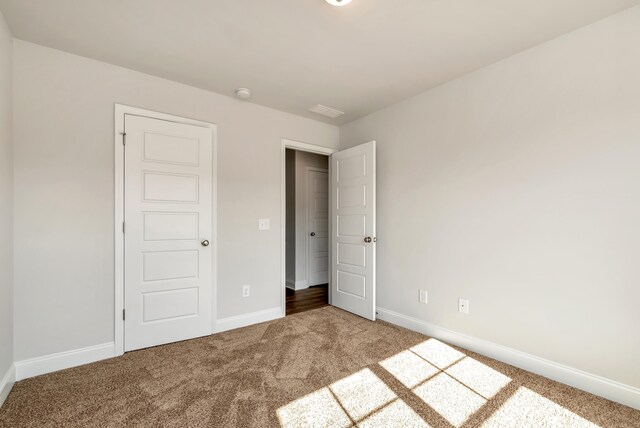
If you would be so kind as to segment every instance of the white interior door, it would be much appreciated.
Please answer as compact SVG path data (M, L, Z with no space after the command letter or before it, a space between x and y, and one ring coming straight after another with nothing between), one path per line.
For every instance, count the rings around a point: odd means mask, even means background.
M212 257L210 244L212 225L212 130L208 128L125 114L125 232L124 236L125 322L125 351L148 347L211 334Z
M311 286L328 283L329 266L328 253L329 238L328 223L329 210L328 206L329 198L329 180L327 172L309 169L307 172L307 193L308 197L307 210L307 236L308 248L307 253L308 285Z
M376 295L375 278L375 261L376 193L375 189L376 179L375 140L334 154L331 158L331 173L332 257L332 269L331 296L333 305L371 320L375 320Z

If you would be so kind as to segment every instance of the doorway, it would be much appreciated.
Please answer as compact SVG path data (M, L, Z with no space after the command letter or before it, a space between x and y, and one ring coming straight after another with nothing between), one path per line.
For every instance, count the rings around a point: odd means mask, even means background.
M373 321L376 316L376 142L372 141L354 146L340 151L297 141L282 139L282 178L281 187L282 191L281 256L282 304L283 316L294 312L293 303L298 298L308 297L310 301L300 305L294 311L304 311L328 304ZM310 284L325 276L321 273L310 280L306 274L299 279L295 274L296 259L292 250L287 255L287 248L297 248L297 232L287 234L287 223L290 231L297 226L290 220L296 217L296 203L287 205L287 194L296 195L295 169L290 162L287 169L287 157L294 160L297 152L314 153L324 156L328 160L327 207L328 215L326 225L327 235L327 298L320 296L305 296L302 292L310 293ZM308 249L311 245L315 245L308 254L322 255L321 236L316 230L307 229L308 223L317 228L323 218L319 213L313 213L312 222L308 220L310 215L306 212L307 223L301 228L305 235L302 248ZM319 188L310 199L318 201L324 192ZM308 238L319 238L314 241L304 243ZM315 266L324 267L320 260ZM299 280L307 282L295 283Z
M329 305L329 156L322 154L288 148L285 151L285 215L286 221L285 230L286 316Z

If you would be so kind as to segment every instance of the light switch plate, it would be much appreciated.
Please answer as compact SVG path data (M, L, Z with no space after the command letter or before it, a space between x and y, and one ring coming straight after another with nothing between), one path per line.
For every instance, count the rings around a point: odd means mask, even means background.
M259 219L259 225L258 223L259 229L260 230L269 230L270 228L270 220L268 219Z

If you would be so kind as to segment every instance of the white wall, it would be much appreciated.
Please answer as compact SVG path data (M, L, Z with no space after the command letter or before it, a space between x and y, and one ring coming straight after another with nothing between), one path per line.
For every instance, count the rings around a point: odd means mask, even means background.
M296 150L295 153L295 179L296 185L295 190L296 196L295 200L296 208L295 216L296 220L295 237L296 235L295 254L295 279L296 283L302 283L304 287L308 287L307 266L307 238L308 206L308 185L307 168L312 167L328 169L328 157L323 155Z
M628 10L341 127L341 149L373 139L378 141L378 298L379 306L640 388L640 309L640 79L640 6ZM457 313L457 298L470 298L470 315ZM429 290L429 305L418 303L418 289Z
M13 363L13 220L13 197L12 136L12 63L13 39L1 13L0 14L0 383Z
M113 341L114 188L113 106L115 102L210 122L218 124L218 319L281 306L281 138L334 147L338 145L338 131L335 127L180 84L17 40L14 47L15 206L15 359L19 360ZM263 233L257 230L257 218L271 218L271 230ZM242 284L252 284L251 298L241 298Z

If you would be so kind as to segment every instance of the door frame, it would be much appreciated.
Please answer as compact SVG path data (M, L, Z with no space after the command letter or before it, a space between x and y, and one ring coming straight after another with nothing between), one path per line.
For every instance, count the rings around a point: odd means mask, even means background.
M311 144L289 139L282 139L281 158L281 252L281 295L282 317L286 317L286 149L308 152L324 155L329 157L340 150L333 148ZM331 276L329 278L329 304L331 304ZM331 218L329 218L329 234L332 230ZM331 185L329 187L329 198L332 197ZM329 175L331 171L331 162L329 162ZM329 248L329 257L331 257L331 248ZM308 252L308 244L305 251Z
M212 322L209 332L214 333L217 316L216 298L217 294L217 154L217 124L196 120L115 103L114 108L114 146L115 150L114 163L114 238L115 259L114 268L114 356L124 355L124 322L123 317L125 289L124 270L124 184L124 142L125 114L208 128L212 130L212 225L210 243L212 262L212 295L211 308Z
M306 236L305 254L306 260L306 269L307 285L310 286L310 272L309 268L311 259L309 250L310 246L310 226L309 221L310 207L309 203L310 199L309 184L309 172L321 172L327 174L328 189L330 194L331 187L329 169L314 167L306 167L307 184L306 195L307 200L305 216ZM329 197L327 213L328 224L331 218L330 207L331 197L329 193ZM331 272L330 262L330 258L328 261L328 271ZM326 239L329 241L331 237L330 233ZM328 252L330 249L330 244L328 241ZM327 257L331 257L329 253ZM330 231L328 228L328 234ZM328 160L330 163L330 158Z

